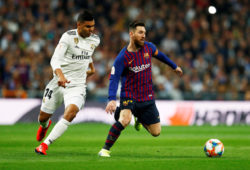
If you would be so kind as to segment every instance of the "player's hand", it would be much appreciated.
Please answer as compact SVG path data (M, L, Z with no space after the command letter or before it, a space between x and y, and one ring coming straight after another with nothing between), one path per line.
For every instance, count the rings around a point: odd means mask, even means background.
M174 70L177 75L181 77L183 75L183 71L182 70L178 65L177 68Z
M115 112L116 108L116 101L114 100L111 101L110 100L106 107L105 111L108 113L113 114L111 113Z
M58 86L64 87L65 88L66 87L66 83L70 83L70 81L68 81L64 76L60 76L62 77L59 77L58 84Z

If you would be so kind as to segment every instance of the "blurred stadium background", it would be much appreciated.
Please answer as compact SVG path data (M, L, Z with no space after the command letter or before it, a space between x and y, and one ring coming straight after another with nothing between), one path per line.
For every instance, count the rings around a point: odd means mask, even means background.
M36 119L33 113L38 113L40 105L32 104L31 99L36 99L34 103L40 102L46 85L52 77L52 70L50 64L50 59L61 35L67 30L76 28L75 18L82 9L89 9L94 13L96 21L96 32L101 38L101 43L93 57L96 69L96 74L87 80L87 106L95 107L100 110L92 111L102 114L107 100L110 69L116 56L123 46L127 44L129 39L128 30L128 23L135 19L141 19L145 21L147 29L147 40L154 42L159 49L169 55L170 58L183 68L185 75L181 78L177 77L167 66L154 59L152 68L154 88L156 99L165 101L167 104L169 100L177 101L162 109L169 111L168 116L179 112L179 118L188 115L184 118L194 122L197 112L197 103L190 103L183 105L184 101L211 101L215 102L199 104L198 108L203 108L202 119L207 113L206 108L211 108L214 113L218 108L221 115L222 111L225 117L230 113L240 116L232 118L238 123L243 122L249 124L250 120L249 106L250 94L250 16L250 2L246 0L189 0L153 0L123 0L119 1L113 0L45 0L41 1L29 0L0 0L0 86L1 108L7 108L10 114L19 115L18 119L27 120L20 116L30 111L26 117ZM16 108L19 104L27 106L26 110L18 109L22 114L18 114ZM225 119L215 114L219 122L225 123ZM19 103L14 104L10 98L23 99L14 101ZM63 112L63 107L60 108L59 115ZM221 101L235 101L233 103ZM6 109L2 109L3 115ZM91 117L86 120L93 120ZM176 114L175 119L179 119ZM187 120L182 120L182 124ZM216 106L224 106L219 108ZM189 115L186 113L194 113Z
M131 20L138 19L145 20L148 32L147 40L154 42L160 50L166 53L184 69L184 78L179 79L163 64L153 59L153 78L156 99L185 100L250 100L250 88L249 84L250 78L250 27L249 0L194 0L190 1L180 0L171 0L167 1L161 0L123 0L119 1L111 0L45 0L41 1L29 0L0 0L0 96L4 98L41 98L45 86L52 77L52 71L49 63L55 47L62 33L70 29L76 28L75 19L76 15L84 8L90 9L95 14L97 34L101 37L101 44L93 56L97 73L88 80L88 101L106 101L107 96L108 76L112 64L117 54L124 45L128 43L128 24ZM215 6L218 11L214 14L210 14L207 8L211 5Z

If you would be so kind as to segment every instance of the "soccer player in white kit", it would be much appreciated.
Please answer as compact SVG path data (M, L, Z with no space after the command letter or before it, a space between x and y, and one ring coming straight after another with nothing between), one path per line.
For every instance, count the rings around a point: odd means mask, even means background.
M86 90L86 78L94 73L95 71L94 65L91 57L95 49L101 41L97 35L93 34L95 23L93 16L89 11L85 10L84 12L80 13L77 19L77 29L69 30L63 34L55 50L51 60L51 64L54 76L45 89L40 112L38 119L40 124L37 134L37 141L42 141L51 123L50 118L55 111L62 103L64 100L65 107L65 111L62 119L58 121L46 139L35 150L35 152L43 155L47 155L48 146L64 133L78 112L83 106L85 102Z

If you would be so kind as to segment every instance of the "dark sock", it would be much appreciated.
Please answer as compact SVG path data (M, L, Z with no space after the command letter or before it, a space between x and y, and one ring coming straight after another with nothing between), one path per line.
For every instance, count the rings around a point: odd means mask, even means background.
M117 121L117 122L113 124L109 131L107 138L105 142L105 144L103 148L109 150L110 150L110 149L115 142L119 136L121 132L124 128L121 123Z

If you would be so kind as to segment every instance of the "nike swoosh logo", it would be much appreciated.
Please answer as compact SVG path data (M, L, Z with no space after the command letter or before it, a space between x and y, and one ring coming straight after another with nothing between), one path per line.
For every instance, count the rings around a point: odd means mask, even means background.
M135 60L133 58L132 60L127 63L130 64Z

